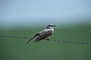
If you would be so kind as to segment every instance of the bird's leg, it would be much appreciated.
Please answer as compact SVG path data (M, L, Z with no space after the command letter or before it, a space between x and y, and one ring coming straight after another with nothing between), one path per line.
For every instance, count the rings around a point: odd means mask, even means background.
M49 41L49 38L46 38L47 41Z

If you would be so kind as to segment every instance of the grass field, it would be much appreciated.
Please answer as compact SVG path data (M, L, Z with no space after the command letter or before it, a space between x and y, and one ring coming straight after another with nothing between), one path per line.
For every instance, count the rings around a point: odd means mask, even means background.
M34 43L32 40L29 44L25 43L30 39L20 38L12 38L0 37L0 60L91 60L91 44L81 44L67 43L63 42L47 41L41 41L37 43ZM58 27L55 28L55 33L49 38L53 39L57 39L70 41L83 42L91 42L91 25L79 25L77 26L67 27L63 27L59 28L61 27L56 28ZM4 35L17 36L24 36L31 37L43 28L39 28L41 27L37 28L23 29L5 30L4 31L0 30L0 35Z

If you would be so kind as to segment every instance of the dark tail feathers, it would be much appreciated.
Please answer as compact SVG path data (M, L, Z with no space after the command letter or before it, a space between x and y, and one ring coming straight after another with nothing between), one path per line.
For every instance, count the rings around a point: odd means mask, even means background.
M26 43L28 43L34 38L32 38Z

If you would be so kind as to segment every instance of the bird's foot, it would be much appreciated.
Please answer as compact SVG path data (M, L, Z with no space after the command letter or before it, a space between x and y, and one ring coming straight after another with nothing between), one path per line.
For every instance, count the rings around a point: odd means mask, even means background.
M46 38L47 41L49 41L49 38Z

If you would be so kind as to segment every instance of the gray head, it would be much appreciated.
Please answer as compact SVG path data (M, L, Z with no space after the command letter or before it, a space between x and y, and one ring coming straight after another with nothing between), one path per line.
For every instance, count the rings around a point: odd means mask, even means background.
M52 24L50 24L45 28L53 28L57 25Z

